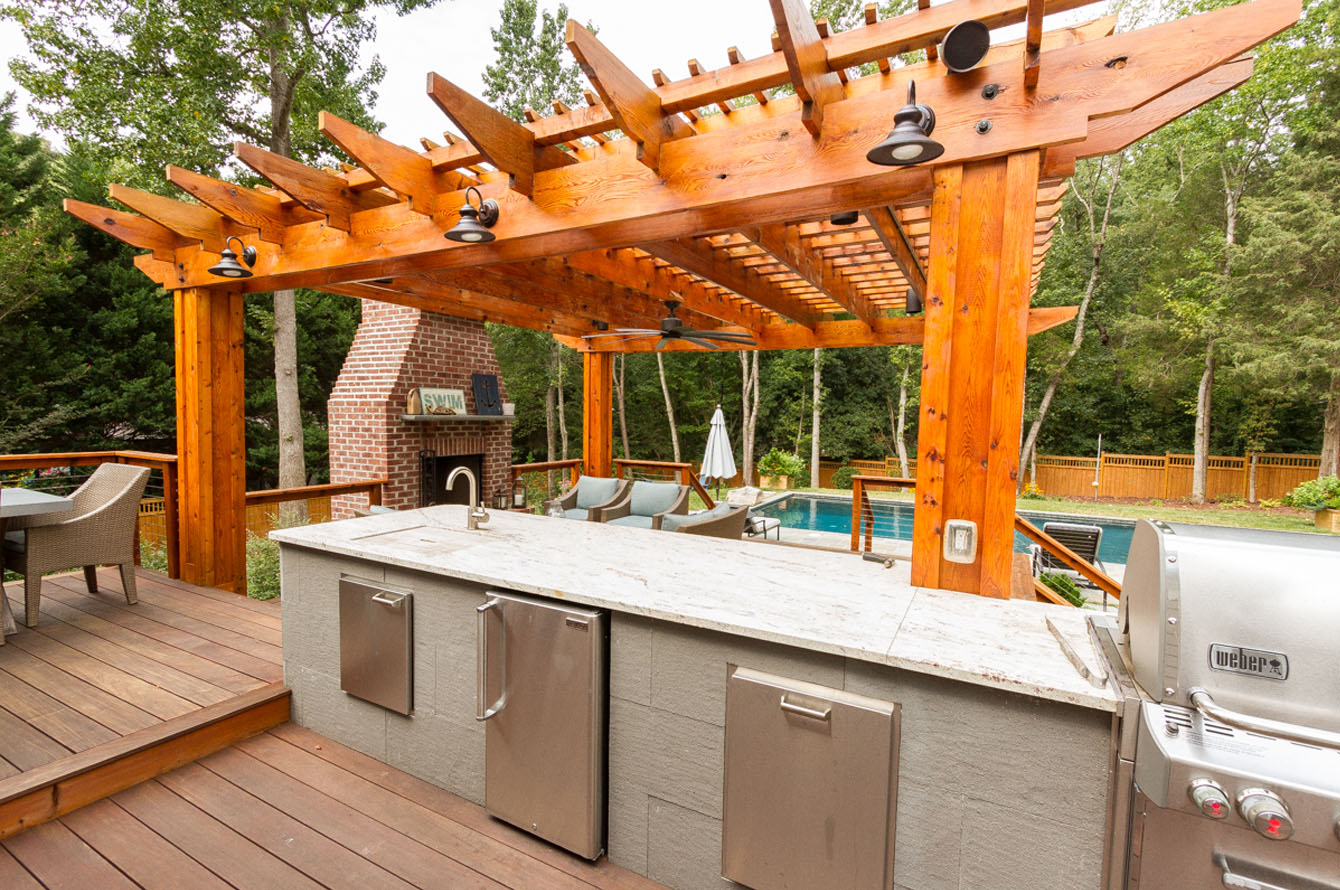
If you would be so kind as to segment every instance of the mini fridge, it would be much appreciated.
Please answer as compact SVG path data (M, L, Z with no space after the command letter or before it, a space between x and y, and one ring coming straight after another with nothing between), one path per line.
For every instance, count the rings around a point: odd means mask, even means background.
M478 607L477 718L486 724L485 807L492 815L585 858L596 859L604 850L606 749L608 613L510 593L490 592L488 601Z

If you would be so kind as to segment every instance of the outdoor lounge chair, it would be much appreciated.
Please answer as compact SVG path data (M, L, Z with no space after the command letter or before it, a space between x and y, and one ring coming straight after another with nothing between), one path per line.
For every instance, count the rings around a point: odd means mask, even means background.
M583 475L578 479L577 484L557 501L564 511L564 518L602 522L602 514L605 509L615 504L626 494L629 484L628 480L617 478L589 476Z
M109 463L99 465L92 475L70 496L75 508L65 513L45 514L12 521L18 529L7 534L4 543L4 567L24 576L25 602L25 625L37 627L43 574L82 566L89 593L97 592L96 568L100 565L115 565L119 567L127 604L136 604L137 595L134 571L135 525L139 506L150 472L148 468Z
M690 490L689 486L673 483L663 483L643 481L635 481L628 488L620 500L613 505L602 508L600 521L611 524L647 528L660 529L663 517L672 514L687 514Z
M749 508L744 506L734 506L722 503L709 510L685 515L673 514L662 516L660 526L662 530L739 540L743 535L748 517Z
M1105 566L1097 556L1103 531L1100 526L1060 522L1048 522L1043 525L1043 532L1060 542L1088 562L1106 572ZM1035 577L1045 573L1061 574L1071 578L1081 585L1093 587L1091 583L1039 545L1035 544L1031 547L1033 573Z

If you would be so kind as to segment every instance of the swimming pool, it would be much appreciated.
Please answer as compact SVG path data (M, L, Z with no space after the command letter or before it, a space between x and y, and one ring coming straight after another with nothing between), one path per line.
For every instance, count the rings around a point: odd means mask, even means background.
M778 518L783 527L851 535L851 498L804 493L784 495L764 503L754 510L754 514ZM1019 511L1022 516L1039 527L1049 521L1067 521L1101 526L1103 530L1098 557L1106 565L1122 564L1126 562L1134 527L1133 521L1110 518ZM910 541L912 537L913 507L911 502L872 499L875 537ZM1014 538L1014 551L1027 552L1030 542L1016 531Z

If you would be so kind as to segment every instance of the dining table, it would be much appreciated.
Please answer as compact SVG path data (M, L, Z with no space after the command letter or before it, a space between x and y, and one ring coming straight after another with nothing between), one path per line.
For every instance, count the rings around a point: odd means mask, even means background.
M21 488L0 488L0 554L3 550L3 545L10 518L19 518L42 514L63 513L74 509L74 501L69 498ZM3 591L3 580L0 576L0 613L2 613L3 631L0 635L0 645L4 644L4 636L15 633L18 629L7 596Z

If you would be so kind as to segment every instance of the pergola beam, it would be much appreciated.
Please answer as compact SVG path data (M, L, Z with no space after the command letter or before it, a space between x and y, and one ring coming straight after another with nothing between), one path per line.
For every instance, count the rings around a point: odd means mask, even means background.
M652 170L659 170L662 143L694 135L692 128L680 118L663 110L660 97L597 39L591 32L572 19L566 25L566 44L588 79L599 94L615 126L623 130L637 145L637 159Z
M430 160L419 153L367 131L328 112L319 113L318 125L321 132L361 165L378 183L407 198L409 210L427 216L436 211L438 193L461 188L468 184L460 174L450 172L436 173Z
M227 237L235 235L240 237L250 233L210 208L180 201L118 184L109 186L109 196L190 241L199 242L203 250L215 254L223 249ZM213 259L202 259L209 265L213 265ZM219 281L213 276L209 276L214 284Z
M278 197L236 184L222 181L168 164L166 171L167 180L190 194L198 200L239 225L257 229L261 240L271 243L282 243L287 226L309 222L323 217L302 207L286 208Z
M886 206L877 206L863 210L863 214L902 273L904 278L917 293L924 298L927 293L926 277L916 251L910 242L895 212Z
M189 243L187 239L171 229L143 216L70 199L64 199L62 206L63 211L76 217L115 238L134 247L151 250L156 259L171 262L176 249Z
M671 263L736 293L804 327L811 328L820 320L820 315L807 305L764 278L744 271L728 260L719 257L711 246L693 239L680 239L640 245L647 251Z
M823 41L809 10L808 4L802 0L769 0L789 78L802 102L801 121L812 137L818 138L821 133L825 106L843 99L843 87L838 75L830 67Z
M792 272L867 325L872 325L878 312L860 292L855 289L834 264L803 249L797 230L784 224L766 224L742 233L774 257Z
M328 224L345 232L351 229L350 216L354 213L396 203L397 199L377 190L354 191L345 178L310 167L304 164L246 143L238 142L234 144L234 155L252 169L311 211L324 215Z

